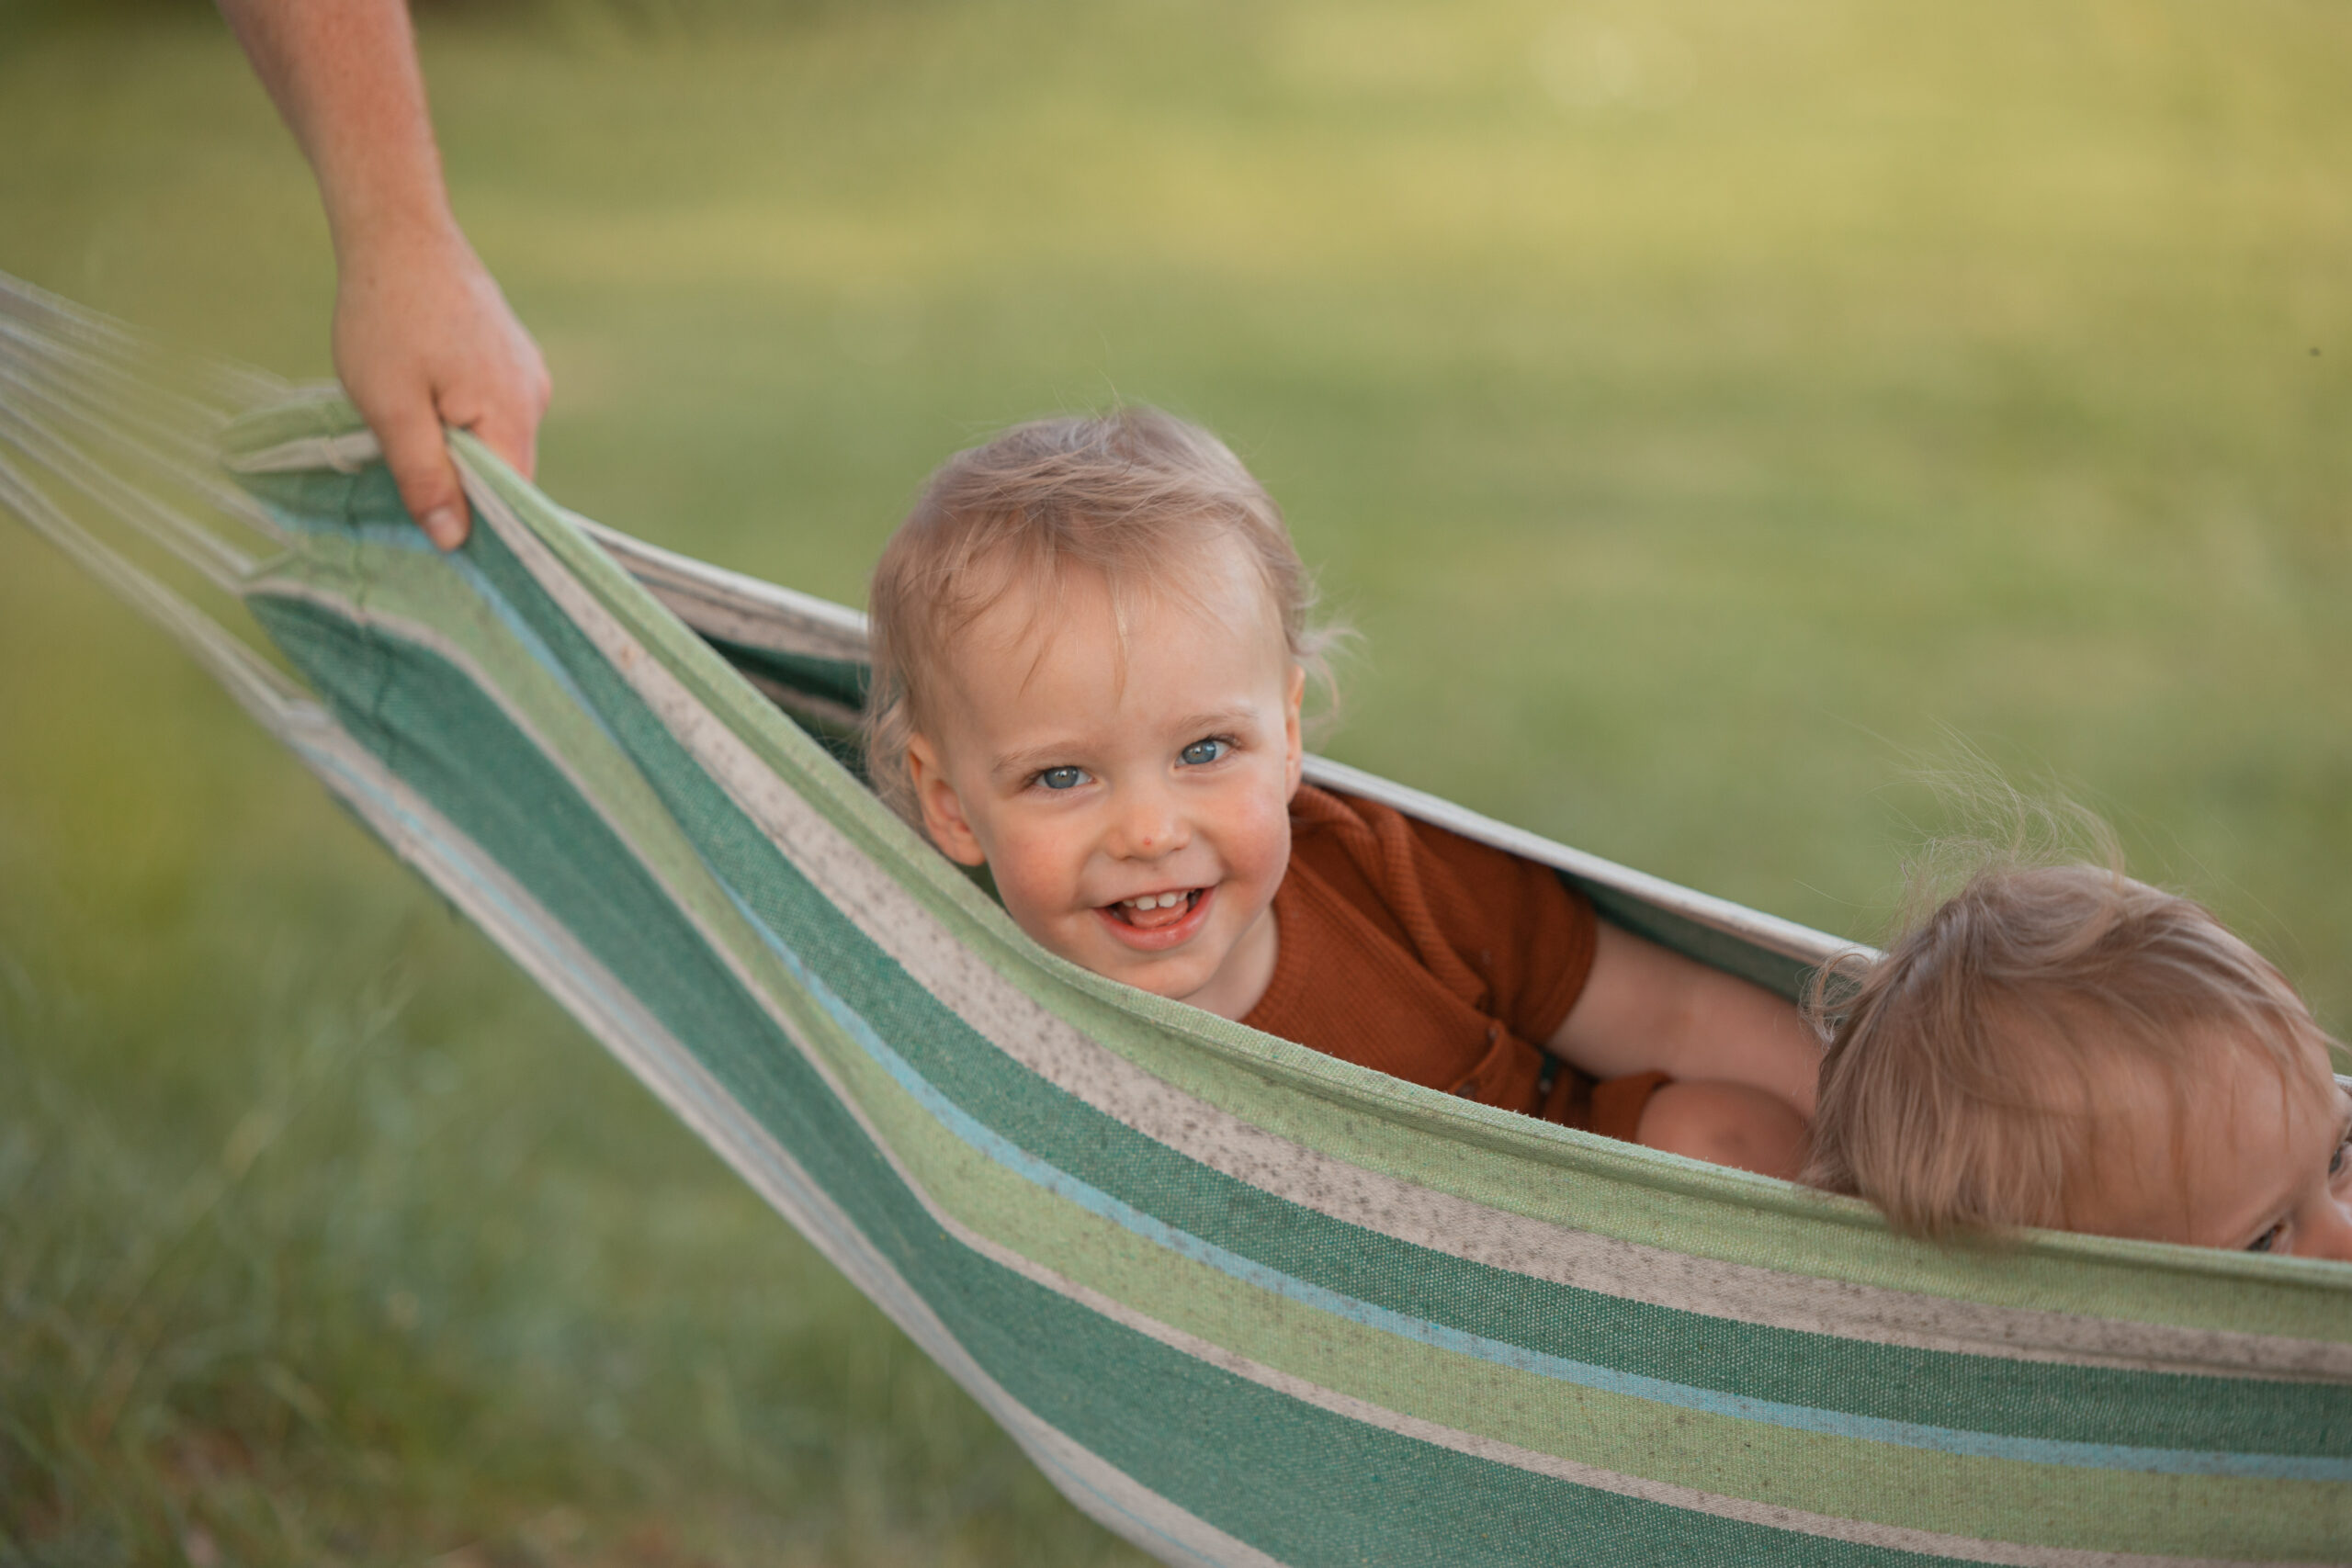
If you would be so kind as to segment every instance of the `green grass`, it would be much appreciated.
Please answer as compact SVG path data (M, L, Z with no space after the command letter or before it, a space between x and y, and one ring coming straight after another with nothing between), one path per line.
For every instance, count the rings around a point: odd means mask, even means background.
M2352 1022L2352 443L2351 18L2324 2L1864 4L1590 6L900 2L775 15L720 4L431 12L425 56L459 209L556 371L540 477L566 502L671 546L853 602L876 547L932 463L1009 419L1118 396L1163 402L1226 433L1283 500L1332 601L1367 633L1337 755L1706 889L1860 937L1876 931L1927 800L1904 776L1959 737L2110 814L2143 872L2206 896L2282 961L2338 1030ZM0 1551L24 1562L1080 1562L1127 1555L1066 1508L969 1404L526 985L348 824L179 657L17 528L0 525ZM308 176L215 20L130 6L0 39L0 266L209 352L320 375L332 278Z

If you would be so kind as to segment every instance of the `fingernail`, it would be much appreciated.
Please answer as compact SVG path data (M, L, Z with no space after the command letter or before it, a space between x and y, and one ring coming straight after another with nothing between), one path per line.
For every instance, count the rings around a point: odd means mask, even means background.
M458 517L454 509L446 505L430 510L423 520L424 529L435 545L445 549L452 547L458 541L460 525Z

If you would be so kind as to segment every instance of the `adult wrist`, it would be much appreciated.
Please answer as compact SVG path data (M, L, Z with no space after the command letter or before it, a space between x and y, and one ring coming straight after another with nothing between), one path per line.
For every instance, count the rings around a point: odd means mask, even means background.
M338 203L330 197L327 209L331 241L341 273L368 259L393 252L454 251L470 258L471 251L444 196L436 191Z

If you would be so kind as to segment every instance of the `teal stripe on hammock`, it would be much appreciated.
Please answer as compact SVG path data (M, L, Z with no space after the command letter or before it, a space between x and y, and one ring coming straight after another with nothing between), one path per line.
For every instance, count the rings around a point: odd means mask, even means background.
M755 673L852 709L862 709L871 676L866 664L750 646L706 633L699 635L728 662L741 671Z
M1472 1540L1486 1560L1505 1564L1559 1562L1591 1543L1651 1559L1772 1564L1888 1564L1941 1560L1820 1539L1623 1496L1453 1451L1326 1412L1182 1354L949 1241L792 1043L701 946L700 939L569 782L462 674L434 653L325 616L302 601L262 602L255 606L359 740L571 926L581 942L671 1029L743 1043L709 1064L946 1322L977 1361L1027 1409L1144 1484L1286 1562L1453 1563ZM701 964L673 968L680 949L701 952ZM1101 1396L1107 1386L1125 1396L1115 1408Z
M2234 1398L2231 1381L1954 1356L1740 1325L1527 1280L1343 1224L1238 1183L1125 1128L1008 1061L877 951L792 870L692 763L639 751L658 789L664 773L702 793L706 831L736 841L734 877L751 875L790 905L775 912L798 929L824 932L835 958L820 965L901 1042L956 1103L999 1134L1137 1211L1278 1274L1383 1312L1518 1352L1724 1397L1962 1434L1980 1423L2018 1438L2102 1448L2199 1448L2284 1457L2340 1458L2352 1394L2321 1385L2268 1385L2259 1403ZM608 710L608 726L674 754L676 745L494 538L485 540L484 577L510 583L519 603L537 605L540 647L570 646L571 668ZM694 805L671 796L684 818Z
M519 614L508 597L491 582L472 555L464 551L443 553L403 514L399 522L323 521L308 511L272 507L272 514L291 532L355 544L364 551L380 551L424 558L437 557L489 608L533 660L550 674L590 718L603 728L602 714L578 684L570 668L557 658L536 629ZM356 485L367 477L339 478L338 482Z

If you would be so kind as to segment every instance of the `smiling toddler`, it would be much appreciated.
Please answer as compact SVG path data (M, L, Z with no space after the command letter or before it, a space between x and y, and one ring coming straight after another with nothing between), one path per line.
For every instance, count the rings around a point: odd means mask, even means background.
M1302 784L1301 706L1306 682L1324 672L1308 580L1272 500L1228 449L1204 430L1150 409L1023 424L944 464L885 550L872 581L873 668L867 751L876 788L952 860L988 867L1007 913L1038 944L1089 970L1431 1088L1702 1159L1791 1177L1803 1162L1820 1051L1792 1005L1606 923L1553 872L1374 804Z

